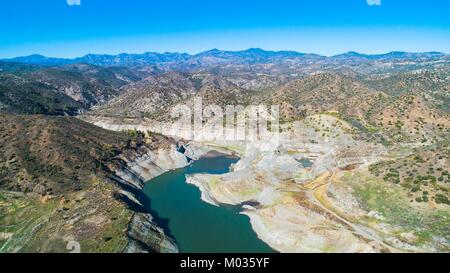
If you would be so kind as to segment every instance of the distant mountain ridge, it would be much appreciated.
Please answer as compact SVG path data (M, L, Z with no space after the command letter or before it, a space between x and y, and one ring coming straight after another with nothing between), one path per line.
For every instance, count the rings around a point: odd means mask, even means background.
M262 94L273 91L285 86L278 99L271 97L266 99L275 99L277 103L287 103L298 111L286 111L286 117L290 118L307 109L302 109L297 103L299 98L310 101L310 97L302 97L309 90L315 90L312 101L318 100L335 106L337 98L336 90L358 90L358 94L370 87L393 96L398 96L412 92L424 95L442 110L448 112L448 77L450 69L450 55L438 52L413 53L403 52L369 55L356 52L350 52L330 57L292 51L269 51L257 48L252 48L241 51L227 51L214 49L194 55L183 53L158 53L103 55L92 54L73 59L51 58L39 55L15 58L8 61L0 61L0 111L4 112L63 115L76 115L96 108L99 113L113 116L120 114L135 116L151 115L181 99L188 99L196 94L201 94L206 101L221 105L221 101L232 104L243 103L252 97L252 93ZM344 75L343 81L326 77L322 80L329 86L335 86L335 90L314 87L317 78L313 77L311 89L294 83L299 80L323 73ZM350 92L339 106L345 105L353 97L365 100ZM322 111L321 107L315 105L309 110ZM354 86L347 81L356 81ZM298 93L297 89L307 91ZM326 93L327 97L320 96Z
M428 59L441 58L448 55L441 52L428 52L416 53L395 51L384 54L364 54L351 51L346 53L328 57L317 54L304 53L293 51L270 51L257 48L250 48L250 49L239 51L227 51L216 49L209 50L201 53L192 55L187 53L173 53L167 52L163 53L149 52L138 54L132 54L124 53L116 55L98 54L90 54L72 59L47 57L42 55L37 54L7 59L3 59L0 61L49 66L56 66L80 63L86 63L101 66L135 66L154 65L164 63L183 63L194 65L206 62L220 62L243 63L260 63L273 62L274 60L297 59L329 60L329 61L355 58L369 60L389 60L412 59Z

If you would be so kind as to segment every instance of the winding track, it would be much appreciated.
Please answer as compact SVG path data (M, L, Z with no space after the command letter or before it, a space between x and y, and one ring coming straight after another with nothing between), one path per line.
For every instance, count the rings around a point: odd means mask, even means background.
M317 205L322 209L335 217L340 221L349 227L349 229L353 231L353 233L359 237L361 237L368 241L373 241L377 242L391 252L399 252L401 251L385 243L378 235L364 227L360 225L354 223L348 220L337 213L333 209L328 203L323 201L327 199L326 194L328 190L329 185L335 181L335 174L334 172L328 173L319 177L315 180L305 185L305 191L306 195L310 201Z

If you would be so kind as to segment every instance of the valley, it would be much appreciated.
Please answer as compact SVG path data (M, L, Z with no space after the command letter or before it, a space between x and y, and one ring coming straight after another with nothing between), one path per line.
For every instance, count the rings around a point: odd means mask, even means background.
M211 205L209 214L229 213L226 208L234 207L231 218L246 222L255 234L249 241L280 252L450 252L449 156L450 122L448 103L450 80L450 59L446 54L393 52L388 54L366 55L353 52L330 57L286 51L278 52L251 49L237 52L213 50L194 55L173 53L157 54L90 55L75 59L48 59L40 55L0 61L1 158L0 163L0 252L63 252L68 241L80 241L83 252L192 252L205 250L224 251L205 242L187 246L182 227L187 215L178 215L169 206L182 206L176 195L161 199L164 194L175 195L164 186L200 190L187 203L201 210ZM260 140L253 136L244 140L211 139L200 141L187 129L174 132L170 126L177 120L170 113L180 105L194 107L196 98L202 98L204 108L212 104L224 109L228 105L278 105L280 112L278 139ZM207 155L217 153L239 157L227 171L214 172L214 160ZM226 238L234 227L208 235ZM199 172L182 171L199 165L206 164ZM215 120L204 118L202 124L207 125Z
M417 153L416 149L424 149L405 145L390 148L378 143L371 143L353 139L349 124L331 115L317 115L309 118L308 123L298 122L284 126L290 129L282 133L279 146L268 147L266 143L226 142L206 143L189 142L186 146L186 154L193 159L198 158L209 150L229 151L241 158L239 162L233 165L230 173L221 175L199 174L187 175L187 182L196 186L201 190L203 200L208 203L219 206L224 204L233 205L245 204L243 213L250 217L252 225L259 237L277 251L284 252L409 252L448 251L446 242L449 208L435 197L439 195L447 195L445 177L439 182L428 182L433 189L429 191L423 188L418 191L409 187L406 181L399 184L383 176L372 174L368 169L372 170L382 162L396 158L411 158ZM338 123L342 124L326 131L331 135L324 137L322 131L316 131L314 127L323 123L330 125ZM418 192L427 197L425 202L416 198ZM448 161L442 160L440 169L448 168ZM106 126L110 128L122 128L117 124ZM448 146L444 144L442 152L448 153ZM151 126L139 128L151 130ZM304 164L306 158L311 164ZM318 143L310 143L315 139Z

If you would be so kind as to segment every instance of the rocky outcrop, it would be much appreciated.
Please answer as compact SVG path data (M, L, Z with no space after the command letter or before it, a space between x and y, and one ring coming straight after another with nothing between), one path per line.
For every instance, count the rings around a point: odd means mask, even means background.
M146 146L142 146L137 149L121 154L109 167L112 173L112 179L117 182L122 189L119 194L121 199L127 203L135 212L128 226L127 235L129 240L127 245L123 252L130 253L178 253L178 248L173 238L170 238L162 228L158 226L154 218L148 210L143 204L143 196L142 189L144 188L145 182L170 170L185 167L188 163L187 157L177 151L176 143L172 143L165 148L161 148L153 150Z
M140 190L144 187L145 182L150 180L168 171L186 166L188 163L186 156L179 152L178 152L176 143L172 142L166 147L153 150L146 146L142 146L135 150L127 152L122 154L112 162L109 168L113 173L112 179L122 185Z
M123 252L128 253L178 253L178 247L173 239L167 236L162 228L159 227L155 224L151 215L147 213L136 213L131 220L127 233L129 240L127 247L125 248Z

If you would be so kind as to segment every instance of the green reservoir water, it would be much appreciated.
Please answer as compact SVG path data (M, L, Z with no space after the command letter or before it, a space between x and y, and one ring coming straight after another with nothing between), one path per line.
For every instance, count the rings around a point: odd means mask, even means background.
M186 183L185 175L198 173L221 174L229 172L230 165L236 162L236 159L223 156L209 158L205 158L197 161L185 168L171 171L152 180L147 183L144 192L150 200L149 207L159 220L160 224L168 230L170 235L175 238L181 253L224 253L228 252L239 253L265 253L274 252L270 247L260 240L252 229L248 217L240 214L241 206L214 206L202 201L200 191L197 187Z

